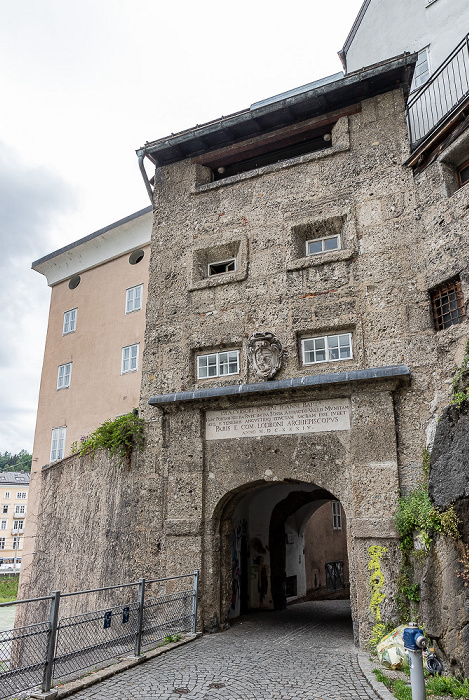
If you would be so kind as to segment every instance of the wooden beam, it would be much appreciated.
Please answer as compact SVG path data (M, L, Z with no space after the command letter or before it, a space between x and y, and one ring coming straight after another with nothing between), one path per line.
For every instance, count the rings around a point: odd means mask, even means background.
M279 148L300 142L303 136L306 141L309 135L312 139L324 127L335 124L340 117L355 114L361 112L361 102L345 108L339 109L265 134L241 141L230 146L214 150L193 158L193 162L212 167L216 167L247 159L267 150Z

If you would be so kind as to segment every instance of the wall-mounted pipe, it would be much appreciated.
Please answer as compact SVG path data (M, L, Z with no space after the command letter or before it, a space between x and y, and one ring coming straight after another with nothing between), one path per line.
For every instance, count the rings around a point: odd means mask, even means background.
M146 154L144 149L137 150L137 153L139 166L151 203L153 204L153 191L146 172L144 165L144 159Z

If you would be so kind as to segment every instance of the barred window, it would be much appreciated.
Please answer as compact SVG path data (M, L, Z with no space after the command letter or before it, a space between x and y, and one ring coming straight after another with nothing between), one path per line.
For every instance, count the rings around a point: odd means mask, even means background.
M462 293L460 280L456 279L445 283L430 291L435 329L438 331L462 322L465 317L464 302Z

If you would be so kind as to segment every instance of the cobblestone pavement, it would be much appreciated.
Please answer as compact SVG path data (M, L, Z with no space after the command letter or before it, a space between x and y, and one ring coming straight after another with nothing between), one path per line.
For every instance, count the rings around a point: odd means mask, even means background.
M297 604L281 612L262 612L242 617L226 632L206 635L75 695L73 700L214 700L344 700L349 698L366 700L378 698L363 675L357 663L357 651L353 644L350 611L348 601L323 601Z

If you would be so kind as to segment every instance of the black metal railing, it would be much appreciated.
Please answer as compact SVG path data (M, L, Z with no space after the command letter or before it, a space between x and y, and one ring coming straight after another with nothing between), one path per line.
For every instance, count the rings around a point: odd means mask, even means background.
M95 667L106 661L126 655L140 656L142 649L148 650L166 638L196 630L198 584L199 574L196 570L193 574L157 579L140 579L136 582L70 593L53 592L48 596L2 603L0 607L36 603L42 601L50 601L49 619L0 632L0 698L9 698L36 688L48 693L55 679L70 680L77 677L79 671ZM61 600L68 597L134 588L137 600L124 600L120 603L66 617L59 617ZM146 596L146 587L155 584L165 587L165 592ZM183 579L192 579L192 586L188 589ZM179 589L168 593L167 587Z
M457 109L461 102L469 96L469 35L467 35L429 79L419 90L411 95L407 103L406 112L409 136L412 150L437 126L448 116Z

